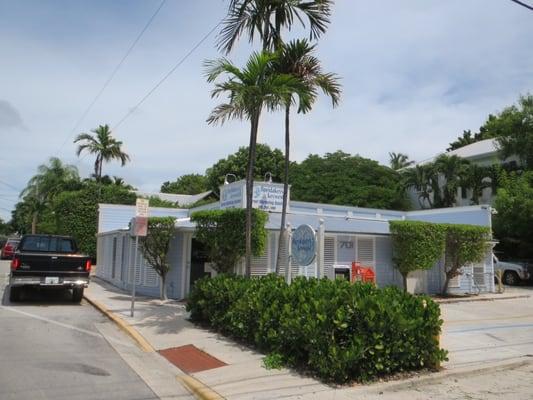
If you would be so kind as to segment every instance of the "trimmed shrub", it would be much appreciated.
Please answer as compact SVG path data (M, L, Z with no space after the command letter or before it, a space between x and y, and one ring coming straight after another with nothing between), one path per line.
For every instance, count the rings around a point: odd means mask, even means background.
M430 269L442 257L445 246L446 230L445 225L419 221L400 221L389 221L393 250L393 257L394 265L402 275L403 279L404 290L407 290L407 278L409 273L413 271Z
M230 272L241 258L245 255L245 235L246 209L232 208L220 210L205 210L192 213L191 217L191 221L196 223L196 239L203 243L206 247L209 257L213 264L214 269L218 272ZM257 256L261 255L265 248L267 240L267 232L265 228L265 224L269 218L266 212L256 209L252 209L252 253Z
M206 323L218 331L254 346L266 353L273 354L286 365L302 368L328 382L366 381L381 376L399 372L437 366L441 361L446 359L446 351L441 349L437 338L441 331L440 307L427 296L413 296L394 287L379 289L370 284L351 284L344 280L337 280L296 278L291 285L287 285L283 278L273 274L263 277L250 279L222 274L214 278L204 278L196 282L191 292L187 306L193 321Z

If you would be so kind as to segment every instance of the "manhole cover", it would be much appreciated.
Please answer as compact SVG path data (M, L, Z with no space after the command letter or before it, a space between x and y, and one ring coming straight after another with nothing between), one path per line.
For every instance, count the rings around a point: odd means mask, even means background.
M193 345L187 345L183 346L161 350L158 352L170 362L186 373L192 373L216 368L227 365L227 364L215 358L203 351L197 348Z

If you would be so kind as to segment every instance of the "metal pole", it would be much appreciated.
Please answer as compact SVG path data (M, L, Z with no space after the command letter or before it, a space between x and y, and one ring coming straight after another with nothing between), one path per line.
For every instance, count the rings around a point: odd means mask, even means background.
M135 239L135 249L133 267L132 291L131 302L131 317L134 317L135 295L136 287L136 274L137 268L138 246L138 236L136 236Z

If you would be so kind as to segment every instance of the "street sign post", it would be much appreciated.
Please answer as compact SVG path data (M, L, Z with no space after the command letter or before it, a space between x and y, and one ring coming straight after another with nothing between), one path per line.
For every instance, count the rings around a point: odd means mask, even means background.
M142 199L138 198L136 201L136 211L135 218L132 219L131 223L130 234L135 237L135 252L133 266L132 292L131 299L131 317L134 317L134 312L136 288L137 264L139 244L139 236L147 236L149 205L149 199Z

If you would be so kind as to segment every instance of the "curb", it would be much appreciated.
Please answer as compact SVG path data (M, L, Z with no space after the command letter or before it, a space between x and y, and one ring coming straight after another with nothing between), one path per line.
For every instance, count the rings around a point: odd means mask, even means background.
M515 296L499 297L474 298L456 299L433 299L436 303L443 304L449 304L467 302L474 302L491 301L506 300L524 298L529 298L532 296L530 295L513 295Z
M180 375L175 378L184 386L197 398L201 400L224 400L225 398L215 391L195 378L189 375Z
M134 328L121 318L116 315L112 312L108 310L106 306L84 294L85 300L89 302L93 306L115 323L120 328L131 337L144 352L155 352L155 350L147 340Z

